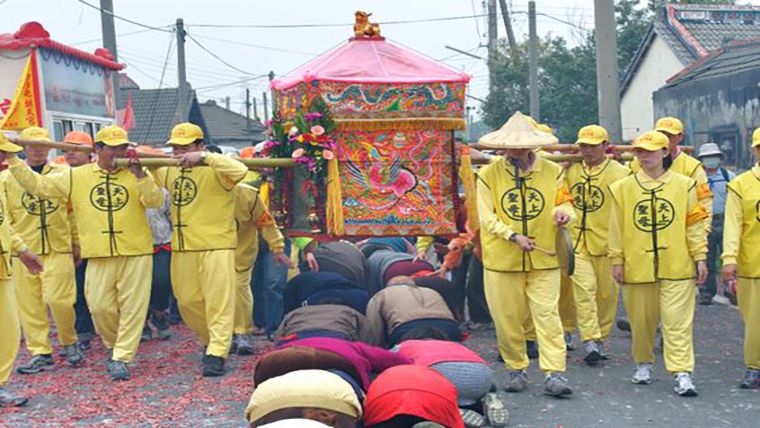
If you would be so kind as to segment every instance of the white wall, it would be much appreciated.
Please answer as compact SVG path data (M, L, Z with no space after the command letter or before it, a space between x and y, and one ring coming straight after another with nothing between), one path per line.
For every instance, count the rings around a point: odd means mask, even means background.
M634 139L638 135L651 129L654 125L653 93L665 84L666 80L682 70L683 66L675 55L659 36L655 36L642 62L636 71L626 91L621 100L621 108L623 139L627 141Z

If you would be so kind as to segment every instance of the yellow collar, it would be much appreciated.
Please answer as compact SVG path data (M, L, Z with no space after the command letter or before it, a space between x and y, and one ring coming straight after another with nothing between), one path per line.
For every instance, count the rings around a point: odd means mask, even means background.
M656 186L662 184L668 183L671 179L674 173L670 169L666 171L663 175L656 179L649 176L645 173L643 169L636 173L637 180L642 184L652 184Z

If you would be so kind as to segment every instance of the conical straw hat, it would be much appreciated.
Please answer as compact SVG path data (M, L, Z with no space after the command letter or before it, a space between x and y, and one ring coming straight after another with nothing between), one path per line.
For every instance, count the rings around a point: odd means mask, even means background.
M550 145L558 143L558 139L550 134L539 130L529 121L528 116L523 115L521 112L516 112L499 130L492 132L481 137L478 142L481 145L491 149L532 148L536 148Z

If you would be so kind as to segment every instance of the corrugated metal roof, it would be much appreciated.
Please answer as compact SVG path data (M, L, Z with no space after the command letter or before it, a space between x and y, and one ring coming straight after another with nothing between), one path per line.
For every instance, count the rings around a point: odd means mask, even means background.
M251 119L249 120L244 116L235 112L218 105L214 101L210 100L198 105L207 127L210 142L216 144L228 144L237 142L249 144L253 142L263 141L264 137L264 126L258 121ZM250 129L247 128L246 120L250 125Z
M697 62L669 80L666 88L678 86L685 83L716 78L750 70L758 70L758 77L760 74L760 39L756 39L748 42L735 42L721 49L714 52L702 61Z

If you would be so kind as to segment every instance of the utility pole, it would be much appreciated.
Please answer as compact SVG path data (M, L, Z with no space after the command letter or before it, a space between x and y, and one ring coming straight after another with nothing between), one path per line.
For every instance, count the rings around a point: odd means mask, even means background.
M263 102L264 116L265 122L269 120L268 98L268 95L266 91L264 91L263 94Z
M178 84L179 94L178 109L180 113L178 120L180 122L187 122L188 120L189 106L187 105L187 101L189 93L186 74L185 49L185 34L183 18L178 18L176 21L176 28L177 46L178 62L177 66L178 70Z
M488 52L489 86L493 85L495 69L495 58L496 54L498 33L497 28L497 4L496 0L488 0L487 6L488 20L488 42L487 46Z
M540 122L540 110L538 84L538 42L536 24L536 6L535 1L529 1L529 6L528 10L529 18L529 79L530 115L538 122Z
M506 0L499 0L499 5L506 30L507 37L510 49L511 58L513 64L516 64L519 58L517 45L513 30L510 16L508 6Z
M102 35L104 47L112 54L114 62L118 62L118 56L116 42L115 27L113 15L113 0L100 0ZM120 90L120 85L118 71L112 69L111 76L113 87L113 94L114 112L119 108Z
M246 131L249 132L251 127L250 122L251 118L250 117L251 104L250 99L250 89L246 87L246 98L245 102L246 112Z
M252 105L253 107L253 112L254 120L255 120L259 121L260 119L258 115L257 109L257 100L254 96Z
M596 69L597 73L598 102L599 120L601 126L608 130L612 142L617 143L622 142L622 132L617 55L616 24L613 0L594 0L595 12Z

